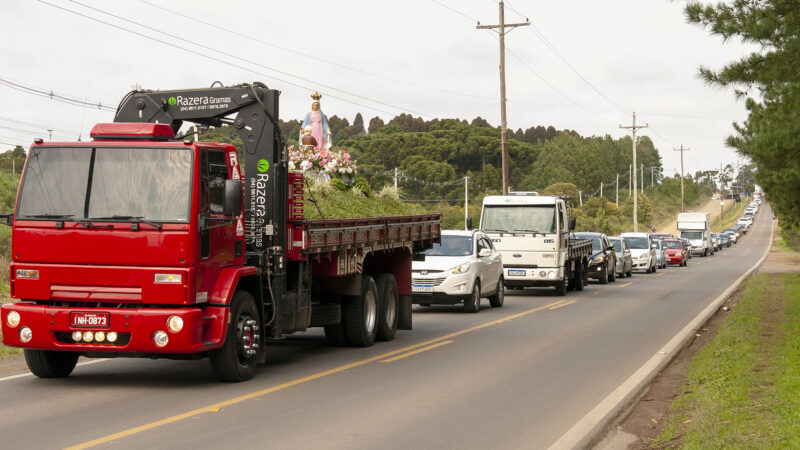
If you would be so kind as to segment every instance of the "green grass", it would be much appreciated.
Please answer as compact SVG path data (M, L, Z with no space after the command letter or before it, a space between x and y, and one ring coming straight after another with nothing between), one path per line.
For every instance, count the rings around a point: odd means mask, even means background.
M686 383L678 391L679 395L671 406L671 414L660 436L651 445L656 447L711 448L800 448L800 301L800 274L758 274L748 279L739 302L719 329L713 341L697 353L690 364Z
M10 296L9 281L9 258L5 256L0 256L0 304L8 303L12 300ZM2 330L0 330L0 357L21 353L21 349L6 347L2 344Z
M419 205L406 203L390 196L381 196L374 194L368 197L347 191L328 190L330 191L315 192L311 198L307 190L304 211L305 219L338 218L352 218L378 216L422 214L429 211ZM316 201L316 208L312 199Z
M749 197L745 199L738 203L734 203L734 206L729 210L725 212L722 222L717 221L713 227L712 225L712 231L717 232L734 225L737 223L744 209L746 204L749 204ZM735 201L730 199L725 201Z

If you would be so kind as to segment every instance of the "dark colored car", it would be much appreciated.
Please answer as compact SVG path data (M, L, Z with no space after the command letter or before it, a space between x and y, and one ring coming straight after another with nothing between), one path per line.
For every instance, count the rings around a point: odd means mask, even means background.
M665 254L665 260L666 264L676 264L680 266L686 266L688 257L687 255L688 251L680 240L676 239L663 239L661 244Z
M616 253L614 247L604 233L587 232L573 234L580 239L592 239L592 254L590 255L589 270L589 278L593 278L598 279L601 284L607 284L609 281L614 282L616 279Z
M721 246L722 247L730 247L731 243L731 240L727 232L721 232L717 234L720 240Z

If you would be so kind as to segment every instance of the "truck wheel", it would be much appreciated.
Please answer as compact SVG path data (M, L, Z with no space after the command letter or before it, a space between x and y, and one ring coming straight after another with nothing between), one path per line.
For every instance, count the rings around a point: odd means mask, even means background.
M213 352L210 357L211 368L220 381L239 382L248 380L253 377L257 362L257 354L259 350L260 335L259 318L255 300L250 293L243 291L237 291L234 295L230 308L229 322L224 345L219 349Z
M504 302L504 291L505 287L504 282L502 276L501 276L498 282L497 290L495 295L489 297L491 307L502 307Z
M576 272L572 275L574 275L573 279L575 284L574 289L576 291L583 291L584 287L587 283L586 276L587 271L581 262L576 265Z
M567 275L566 267L564 271L564 276L558 283L555 287L555 295L558 296L565 296L567 291L567 286L568 282Z
M378 324L378 308L379 298L377 288L374 279L370 276L362 275L361 294L356 296L349 296L346 303L343 314L344 328L348 345L356 347L366 347L371 346L374 342L377 334Z
M397 329L398 317L399 298L397 286L394 276L391 274L379 274L376 278L376 282L379 302L378 319L377 340L382 341L389 341L393 340Z
M75 368L79 356L78 352L51 351L24 349L24 356L28 367L33 374L41 378L60 378L68 376Z
M464 311L468 313L475 313L479 312L480 308L480 281L476 278L471 295L464 300Z

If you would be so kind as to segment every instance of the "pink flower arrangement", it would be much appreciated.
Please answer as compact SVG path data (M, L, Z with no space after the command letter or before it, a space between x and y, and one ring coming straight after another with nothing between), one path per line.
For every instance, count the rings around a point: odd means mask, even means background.
M350 154L341 150L337 151L327 150L324 149L317 151L312 148L305 149L296 147L293 145L288 148L289 160L289 170L293 171L321 173L336 174L352 174L356 172L356 166L355 162L351 160Z

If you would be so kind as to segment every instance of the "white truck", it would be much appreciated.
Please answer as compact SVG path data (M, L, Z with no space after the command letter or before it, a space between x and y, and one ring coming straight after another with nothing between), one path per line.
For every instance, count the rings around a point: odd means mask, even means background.
M505 285L511 289L519 289L529 286L554 286L556 295L564 296L567 290L582 290L588 281L588 258L592 251L592 240L570 238L570 231L574 230L576 220L569 218L568 202L563 197L541 196L534 192L515 192L505 196L488 196L484 198L479 228L489 236L502 256Z
M690 252L703 256L713 255L715 251L715 245L712 243L710 214L702 212L685 212L678 214L677 224L677 228L680 234L680 238L684 238L688 239L691 245Z

